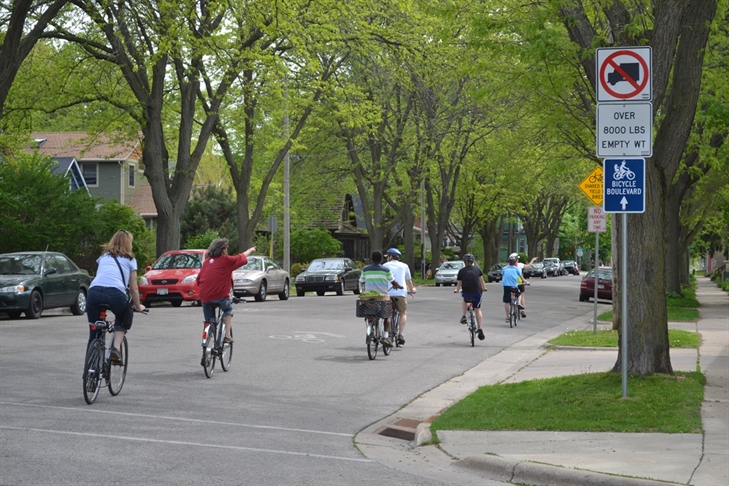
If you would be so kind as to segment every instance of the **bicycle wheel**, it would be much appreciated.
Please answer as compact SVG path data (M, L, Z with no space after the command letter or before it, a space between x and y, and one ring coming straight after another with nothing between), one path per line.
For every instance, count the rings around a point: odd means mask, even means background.
M469 308L468 319L468 327L469 329L471 346L473 347L475 346L476 324L475 320L475 316L472 310L470 309Z
M121 363L113 361L109 362L108 388L111 395L115 396L119 394L124 384L127 371L128 361L128 346L126 337L124 336L121 343L120 349L121 355Z
M370 320L368 320L368 330L367 349L368 355L370 360L374 360L376 358L378 350L380 338L379 329L379 318L373 318Z
M400 347L398 338L399 334L399 319L400 315L399 312L394 312L392 318L392 322L391 326L392 332L392 340L396 347Z
M215 326L211 325L203 345L203 355L202 362L205 374L207 378L211 378L214 372L215 362L215 337L216 331Z
M98 396L101 384L101 369L103 362L103 348L100 341L97 339L92 342L87 351L85 360L83 378L83 388L84 398L87 404L93 404Z
M511 329L515 324L515 323L517 308L516 304L512 301L511 305L510 306L510 318L509 323Z
M221 339L220 356L219 356L221 364L223 371L227 372L230 368L232 363L233 347L233 343L224 343L225 330L225 326L223 323L221 333ZM233 339L233 332L231 328L230 334Z
M381 344L382 349L384 356L389 356L392 346L385 345L383 341ZM379 334L384 340L384 319L381 319L379 323Z

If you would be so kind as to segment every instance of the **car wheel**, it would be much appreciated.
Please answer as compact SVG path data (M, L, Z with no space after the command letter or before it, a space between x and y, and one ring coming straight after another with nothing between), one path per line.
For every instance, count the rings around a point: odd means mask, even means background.
M303 297L305 296L305 292L306 291L297 289L297 291L296 292L298 297Z
M355 295L357 295L361 293L361 284L358 279L357 284L353 292L354 292Z
M182 303L182 299L178 299L170 301L172 306L175 307L180 307Z
M41 317L43 310L43 297L38 290L33 290L30 297L30 303L28 308L25 312L27 319L37 319Z
M343 295L345 290L345 281L341 279L338 287L336 290L336 294L339 295Z
M321 290L317 290L316 293L319 296L323 296L325 293L325 291Z
M440 287L441 284L439 283L435 283L436 288L437 287Z
M264 301L266 300L267 292L267 285L266 280L262 280L259 289L258 293L254 296L255 301L259 302Z
M582 294L580 294L579 297L579 301L582 302L589 301L589 297L586 296Z
M77 295L75 303L71 307L71 311L73 315L82 315L86 310L86 294L83 289L79 289Z
M286 280L284 284L284 287L282 292L278 294L279 300L288 300L289 296L290 289L290 285L288 280Z

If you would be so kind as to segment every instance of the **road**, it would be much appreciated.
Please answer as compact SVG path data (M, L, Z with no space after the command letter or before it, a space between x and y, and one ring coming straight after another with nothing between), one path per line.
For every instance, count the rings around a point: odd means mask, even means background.
M471 349L465 326L459 325L460 302L452 287L423 287L410 302L406 346L370 362L366 353L363 320L355 318L353 294L297 297L281 302L275 296L260 304L252 301L236 306L233 368L225 374L218 367L212 379L206 379L200 365L202 316L200 307L153 307L148 316L137 315L129 335L130 361L126 384L117 398L103 389L95 405L85 405L81 388L82 361L88 334L85 319L50 310L40 320L0 320L0 484L66 485L101 484L199 485L205 483L263 485L310 485L375 484L424 485L442 484L382 466L364 457L352 444L355 433L389 415L424 392L469 369L486 358L532 334L589 311L592 305L578 302L579 277L567 276L543 280L533 279L527 294L527 318L514 330L505 324L500 285L491 283L484 299L486 339Z

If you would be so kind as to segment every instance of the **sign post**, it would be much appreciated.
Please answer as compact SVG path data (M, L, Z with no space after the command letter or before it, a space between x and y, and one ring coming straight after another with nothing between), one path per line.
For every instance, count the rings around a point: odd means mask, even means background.
M588 208L588 232L595 232L595 253L593 265L594 271L594 287L593 334L596 334L597 326L598 283L599 257L599 234L606 231L607 227L607 221L606 214L601 207L593 206Z

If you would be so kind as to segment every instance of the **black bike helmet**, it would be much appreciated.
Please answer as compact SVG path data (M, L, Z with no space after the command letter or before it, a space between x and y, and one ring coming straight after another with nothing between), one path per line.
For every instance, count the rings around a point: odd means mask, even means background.
M473 254L467 253L469 254L464 255L463 259L465 263L466 262L474 262L475 260L475 258Z

